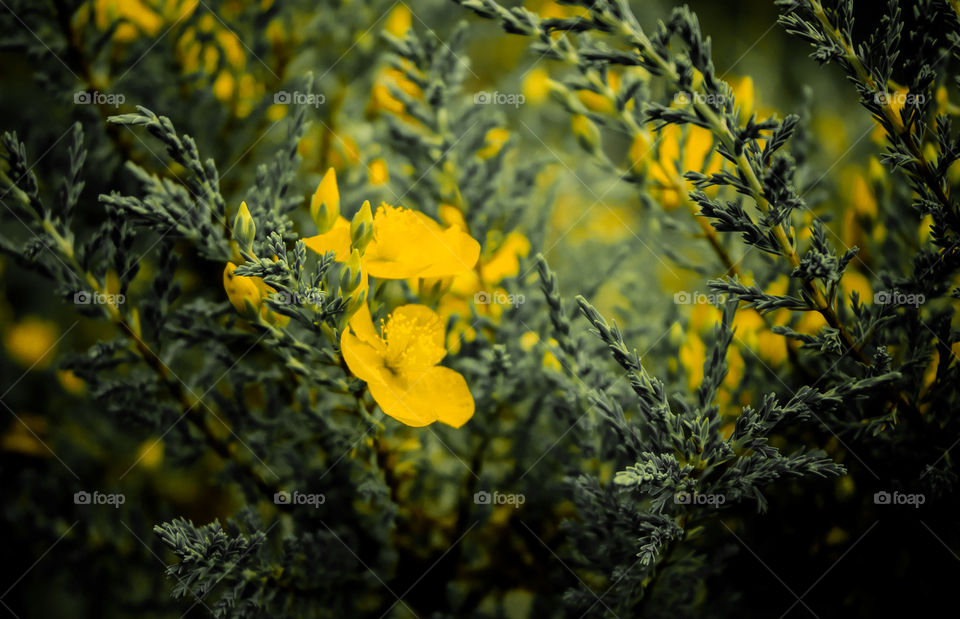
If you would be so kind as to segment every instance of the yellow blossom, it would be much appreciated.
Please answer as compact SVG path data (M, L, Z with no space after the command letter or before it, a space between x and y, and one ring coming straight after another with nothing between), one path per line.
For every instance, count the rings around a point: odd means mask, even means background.
M387 18L385 24L385 30L397 38L404 38L411 28L412 22L410 9L404 3L399 3L390 13Z
M37 318L29 317L11 327L4 337L4 343L10 357L24 367L39 369L47 367L52 360L57 338L57 327L55 323Z
M668 125L661 130L660 145L657 159L651 167L651 178L662 187L655 193L664 209L670 210L682 204L689 190L682 176L687 171L702 171L706 174L720 172L721 160L715 149L712 135L708 130L698 127L690 126L685 129L677 125ZM680 164L679 170L676 163Z
M421 213L400 207L382 204L373 219L373 237L362 256L362 268L369 276L386 279L431 278L449 277L473 268L479 257L480 245L458 226L443 228L434 220ZM343 262L350 256L350 224L342 217L328 233L303 239L309 249L321 254L333 251L337 261Z
M369 181L371 185L377 186L386 184L389 180L389 173L387 164L385 160L381 158L378 158L371 161L368 166Z
M530 70L524 79L522 86L522 93L525 98L525 103L538 104L546 100L549 94L549 73L544 69L539 67Z
M483 159L488 159L497 155L509 139L509 131L503 128L492 128L485 134L486 146L477 151L477 155Z
M399 307L382 323L380 336L376 333L368 307L364 305L355 314L341 338L341 347L344 359L351 372L366 383L371 394L384 413L407 425L419 427L438 421L459 428L474 415L474 400L462 375L451 369L437 365L446 354L443 322L434 311L424 305L406 305Z
M861 174L854 175L851 199L852 206L856 214L863 217L876 218L877 214L877 201L866 179Z
M86 389L86 383L71 370L57 370L57 377L62 387L68 392L77 396L83 395Z
M703 368L706 357L706 348L703 342L697 334L690 334L679 351L678 357L685 371L690 389L696 389L703 381Z

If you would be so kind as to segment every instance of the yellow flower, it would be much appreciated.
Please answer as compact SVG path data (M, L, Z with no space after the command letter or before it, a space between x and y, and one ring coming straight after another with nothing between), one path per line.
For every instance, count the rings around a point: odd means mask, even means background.
M576 92L577 97L586 108L597 113L606 114L613 114L617 111L613 102L604 94L597 93L591 90L583 89ZM610 72L607 77L607 85L615 92L619 91L620 85L620 76L616 73Z
M410 97L416 99L422 98L423 94L419 86L405 75L403 71L395 68L385 68L379 72L371 92L370 110L374 112L382 110L395 114L409 122L417 122L413 117L407 114L404 102L392 94L391 89L398 89Z
M369 276L386 279L431 278L450 277L473 268L479 257L480 245L458 226L443 228L434 220L419 212L383 204L378 208L373 220L373 236L362 257L362 268ZM350 223L341 217L328 233L303 239L308 248L320 254L333 251L338 262L344 262L350 255Z
M86 383L71 370L57 370L57 377L62 387L68 392L77 396L83 395L86 389Z
M509 139L509 130L502 128L493 128L488 131L485 136L486 145L477 152L478 156L483 159L488 159L497 155Z
M57 339L57 328L55 323L32 317L25 319L12 327L6 334L4 341L7 351L11 358L23 366L38 369L42 369L48 366L53 358L53 354Z
M435 312L423 305L405 305L397 308L382 325L380 336L375 331L369 310L364 304L355 314L341 338L341 348L344 359L351 372L366 383L371 394L384 413L409 426L421 427L437 421L459 428L474 415L474 400L462 375L451 369L437 365L446 354L443 322Z
M155 36L159 31L163 23L162 17L149 7L139 0L97 0L94 6L95 23L98 29L105 31L116 21L122 20L114 33L114 39L121 42L129 42L135 40L141 32L149 36Z
M385 26L385 30L394 36L401 39L404 38L411 28L412 22L410 9L405 5L401 3L392 10L386 20Z
M876 218L877 214L877 201L865 177L860 174L855 174L853 181L853 186L851 192L851 202L855 213L861 217Z
M682 204L691 185L682 177L686 171L702 171L706 174L718 173L721 168L721 159L714 148L712 135L708 130L693 126L687 127L685 137L683 128L677 125L668 125L661 130L658 158L652 165L650 170L652 179L661 185L662 189L655 194L664 208L670 210ZM643 150L644 145L639 143L636 150Z
M368 166L369 184L376 186L386 184L389 180L389 171L386 161L382 158L378 158L371 161Z
M549 74L545 69L539 68L535 68L528 73L522 84L522 94L524 95L526 103L537 104L541 103L546 100L549 94Z
M706 348L703 342L697 334L690 334L678 352L678 356L681 364L685 371L688 381L688 387L695 390L703 381L703 368L706 358Z

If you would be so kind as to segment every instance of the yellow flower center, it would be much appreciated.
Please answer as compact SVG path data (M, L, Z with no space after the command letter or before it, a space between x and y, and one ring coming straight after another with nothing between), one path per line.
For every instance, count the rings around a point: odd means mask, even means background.
M442 357L445 351L439 347L431 336L436 332L440 318L436 317L430 322L418 321L407 315L391 314L385 322L381 320L382 340L386 348L384 361L388 368L396 373L414 370L424 370L434 365L438 356Z

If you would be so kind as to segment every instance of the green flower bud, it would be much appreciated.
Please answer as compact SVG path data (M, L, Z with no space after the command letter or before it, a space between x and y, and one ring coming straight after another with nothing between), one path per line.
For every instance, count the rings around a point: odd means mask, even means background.
M256 226L245 202L242 202L235 218L232 231L232 236L241 249L251 253L256 233Z
M311 217L317 228L319 235L329 232L340 215L340 199L335 170L331 167L324 176L311 199L310 211Z
M373 237L373 217L369 199L363 203L361 208L354 217L351 223L350 231L351 237L351 249L356 249L362 252Z

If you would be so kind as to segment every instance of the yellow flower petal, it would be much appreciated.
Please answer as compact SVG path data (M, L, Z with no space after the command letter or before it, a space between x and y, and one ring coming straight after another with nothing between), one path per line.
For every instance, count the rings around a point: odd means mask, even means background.
M382 382L384 375L391 373L385 362L382 351L370 343L364 341L349 331L345 331L341 337L341 351L348 368L356 377L368 383Z
M344 262L349 258L351 241L350 236L350 222L341 216L334 224L332 229L326 233L303 239L306 246L313 251L322 255L330 251L335 252L335 260L339 262Z
M355 335L363 342L378 347L382 347L382 340L375 330L369 308L364 302L358 309L351 319L349 325Z
M371 394L384 413L405 424L414 427L423 427L438 420L437 409L439 395L427 389L428 383L421 384L420 379L436 368L432 368L422 374L413 376L388 373L382 376L382 380L368 381L368 388Z
M439 421L456 428L463 426L474 414L475 404L464 377L459 373L449 368L437 366L430 369L422 378L416 387L433 394L434 400L434 407Z
M443 230L438 223L421 213L407 209L383 205L377 211L374 221L374 236L364 254L364 266L371 276L389 279L406 279L414 277L447 277L472 269L479 257L480 245L456 226Z
M371 394L384 413L410 426L419 427L427 425L435 421L440 421L457 428L465 424L473 415L475 406L473 398L462 375L448 368L442 367L432 367L421 373L407 374L389 374L381 381L368 383Z

